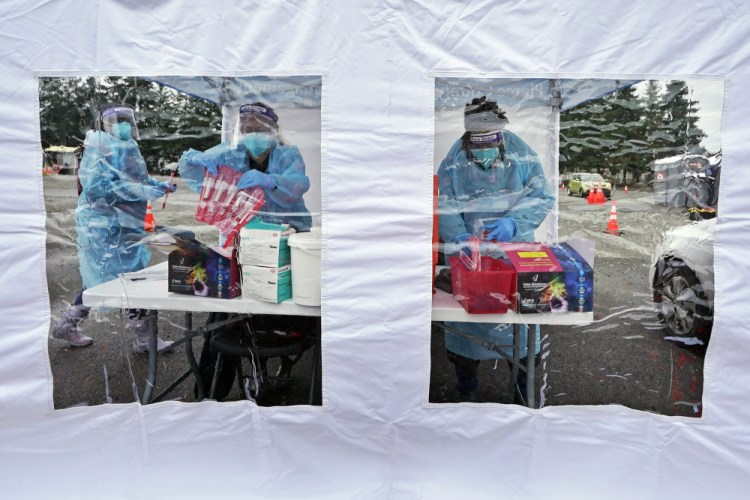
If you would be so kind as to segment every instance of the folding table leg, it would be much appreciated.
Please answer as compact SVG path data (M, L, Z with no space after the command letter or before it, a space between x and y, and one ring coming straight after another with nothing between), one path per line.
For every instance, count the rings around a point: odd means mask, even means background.
M157 370L157 355L157 324L158 318L156 310L148 310L147 322L149 330L149 344L148 367L149 371L141 403L145 405L150 403L153 390L156 382Z
M512 349L513 357L512 362L510 362L511 371L508 386L510 389L506 395L506 402L511 404L515 400L515 396L517 388L517 383L516 383L518 375L520 363L520 347L521 325L517 324L513 324L513 344Z
M535 408L535 359L536 333L537 329L536 325L529 325L527 332L527 354L526 358L527 362L527 406L531 408Z
M198 363L195 358L192 342L192 312L185 312L185 321L186 331L185 336L190 338L188 339L185 345L186 355L190 369L195 379L195 384L197 395L197 400L199 401L203 400L204 396L203 382Z

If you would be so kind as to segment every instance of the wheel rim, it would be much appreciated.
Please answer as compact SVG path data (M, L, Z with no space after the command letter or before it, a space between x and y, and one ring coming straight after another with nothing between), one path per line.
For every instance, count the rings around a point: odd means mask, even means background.
M695 324L696 310L698 297L688 281L683 276L675 275L666 282L662 291L662 309L664 316L664 320L668 328L677 335L686 335L692 332Z

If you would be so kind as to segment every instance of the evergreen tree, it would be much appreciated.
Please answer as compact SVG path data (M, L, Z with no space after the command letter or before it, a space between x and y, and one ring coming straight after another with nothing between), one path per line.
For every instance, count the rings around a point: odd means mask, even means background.
M156 171L159 161L177 161L181 153L191 147L200 150L206 149L220 142L221 108L216 104L189 96L146 79L135 77L63 77L63 78L40 78L40 129L43 148L55 145L82 146L87 131L94 128L98 106L108 102L129 104L136 109L136 120L140 134L140 149L150 171Z
M641 157L646 146L643 131L643 122L635 89L631 87L600 98L592 100L565 111L561 115L560 154L561 170L568 171L596 172L609 177L621 170L625 176L628 170L640 172L646 162Z
M697 113L699 109L698 102L690 98L688 85L683 81L675 80L667 83L665 91L661 98L662 122L654 138L663 141L663 146L657 149L661 157L666 157L687 154L702 154L706 151L700 144L706 135L697 124L699 120Z
M621 172L623 180L628 183L628 176L638 181L642 175L649 172L651 163L656 159L689 153L704 154L705 150L700 144L706 135L698 125L698 102L690 98L689 89L685 81L670 81L664 86L660 81L647 81L641 93L635 86L620 90L607 96L587 102L560 114L560 161L561 171L568 172L576 171L606 173L607 168L613 174L617 171Z
M628 184L628 172L634 180L640 180L640 175L647 169L648 161L649 144L646 140L646 126L642 111L640 100L637 95L636 86L630 86L615 93L607 99L612 106L611 118L617 130L612 134L617 142L609 157L609 162L612 167L612 171L621 171L623 183Z

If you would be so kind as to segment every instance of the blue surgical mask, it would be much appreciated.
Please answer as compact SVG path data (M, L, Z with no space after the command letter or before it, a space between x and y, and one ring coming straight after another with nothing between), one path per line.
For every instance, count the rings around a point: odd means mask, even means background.
M271 134L259 132L253 132L245 135L241 140L241 142L253 157L257 158L270 149L273 142L273 139Z
M122 140L127 140L131 138L131 124L126 122L117 123L112 126L112 130L111 135Z
M496 146L491 148L475 149L470 150L474 160L481 165L484 169L489 169L497 159L499 155L499 150Z

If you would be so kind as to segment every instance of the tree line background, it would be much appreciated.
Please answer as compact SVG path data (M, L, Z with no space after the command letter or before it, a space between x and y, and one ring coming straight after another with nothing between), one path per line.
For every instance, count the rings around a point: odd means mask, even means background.
M222 115L220 105L181 93L152 81L136 77L42 77L40 81L40 123L42 147L57 146L81 147L87 131L95 128L96 113L98 105L111 102L128 104L135 108L140 139L139 144L141 152L151 172L156 172L162 164L177 161L182 153L190 148L205 150L220 142Z
M634 85L604 97L589 101L561 113L560 120L560 173L584 172L599 173L605 176L615 176L619 173L623 182L641 181L643 177L651 172L651 163L658 159L687 154L715 154L719 152L707 152L700 142L706 135L698 125L699 102L691 98L689 87L685 81L668 81L665 86L659 81L650 80L645 83L645 89L640 93Z
M642 93L632 86L607 96L589 101L560 113L560 173L595 172L608 176L620 175L623 182L638 181L651 171L650 164L657 159L684 154L710 154L700 144L706 135L698 125L699 102L691 98L686 81L661 82L652 80L645 83ZM217 144L221 136L221 109L219 105L181 93L152 81L137 77L42 77L40 81L40 119L42 147L57 146L82 146L87 131L94 128L97 106L106 102L125 103L134 107L140 136L139 146L150 171L156 172L161 164L177 161L182 153L190 148L205 150Z

